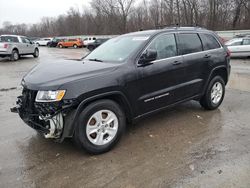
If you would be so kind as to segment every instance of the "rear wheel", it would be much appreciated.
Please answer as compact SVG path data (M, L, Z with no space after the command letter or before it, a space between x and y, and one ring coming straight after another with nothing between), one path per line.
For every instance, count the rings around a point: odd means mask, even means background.
M209 110L213 110L219 107L222 102L224 98L225 92L225 83L221 76L215 76L209 83L209 84L206 90L205 95L201 98L200 103L202 107Z
M77 125L74 136L74 140L76 141L77 145L84 149L89 153L98 154L103 153L108 151L118 142L122 135L125 129L126 124L125 123L125 116L119 105L113 101L109 100L101 100L93 103L86 107L79 115Z
M39 51L37 47L34 51L34 55L33 53L34 58L38 58L39 56Z
M17 61L19 59L19 55L18 51L14 49L11 54L11 61Z

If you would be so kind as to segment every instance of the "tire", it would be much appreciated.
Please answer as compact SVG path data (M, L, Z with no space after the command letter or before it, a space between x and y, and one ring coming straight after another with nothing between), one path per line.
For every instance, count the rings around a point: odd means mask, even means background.
M38 48L35 48L33 56L35 57L33 58L38 58L39 56L39 52Z
M95 49L94 46L88 46L89 51L93 51Z
M59 43L59 48L63 48L64 47L60 44Z
M211 79L206 90L205 95L201 98L200 102L201 106L208 110L213 110L218 108L221 104L224 98L225 92L225 82L221 76L215 76L215 77Z
M75 44L74 43L73 48L77 49L75 48L77 48L79 47Z
M11 56L10 60L11 58L11 61L17 61L18 60L20 56L18 50L14 49L15 50L12 50Z
M118 104L111 100L101 100L94 102L89 105L79 114L74 135L74 139L77 145L81 148L85 149L88 153L95 154L100 154L108 151L115 146L115 145L120 139L125 130L126 124L126 119L123 111ZM111 120L107 119L111 118Z

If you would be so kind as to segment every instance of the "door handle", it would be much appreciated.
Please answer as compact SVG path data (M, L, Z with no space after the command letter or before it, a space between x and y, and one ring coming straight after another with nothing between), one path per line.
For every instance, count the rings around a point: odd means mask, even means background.
M171 64L176 65L178 65L182 63L181 61L175 61Z
M208 54L207 54L203 57L206 58L210 58L212 56Z

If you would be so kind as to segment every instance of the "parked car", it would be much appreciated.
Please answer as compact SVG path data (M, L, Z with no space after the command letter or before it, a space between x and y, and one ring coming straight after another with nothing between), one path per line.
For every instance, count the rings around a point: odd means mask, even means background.
M63 42L64 40L65 39L54 38L46 44L48 45L46 46L51 47L57 47L59 42Z
M29 40L35 43L35 41L41 39L37 37L29 37Z
M83 43L81 39L65 39L65 40L58 42L58 47L60 48L67 47L71 47L78 48L83 47Z
M83 38L83 43L84 47L87 47L88 44L92 43L97 39L94 37L89 37L84 39Z
M239 34L234 36L234 38L239 38L250 37L250 33L246 33L244 34Z
M26 37L25 36L11 35L1 35L0 38L0 57L11 57L9 58L13 61L17 61L20 57L20 56L27 55L33 55L36 59L39 55L39 50L37 46Z
M110 39L106 38L102 38L104 39L100 38L98 39L97 39L93 42L88 44L87 47L90 51L92 51L99 46L108 40Z
M236 38L229 41L224 44L228 47L229 51L230 50L232 58L233 57L250 57L250 37L245 37L243 38Z
M127 123L135 121L141 118L177 104L194 99L200 102L201 106L208 110L213 110L219 107L223 100L225 93L225 85L227 84L230 72L230 58L228 50L219 40L218 36L214 32L199 28L174 27L166 29L135 32L112 38L86 56L82 61L62 60L57 63L43 63L39 64L23 77L22 81L23 91L22 95L18 97L17 106L11 109L12 112L18 112L23 121L36 130L42 133L47 138L52 138L62 141L67 137L73 137L76 143L87 151L96 154L108 151L117 143L125 129Z
M51 38L43 38L33 41L39 46L47 46L47 44L53 39Z

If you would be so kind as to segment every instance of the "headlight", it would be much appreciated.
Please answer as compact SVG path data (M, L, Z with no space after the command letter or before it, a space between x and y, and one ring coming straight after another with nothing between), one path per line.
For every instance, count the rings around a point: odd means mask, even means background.
M36 96L36 102L50 102L61 101L64 96L66 92L66 90L59 90L55 91L38 91L37 95Z

